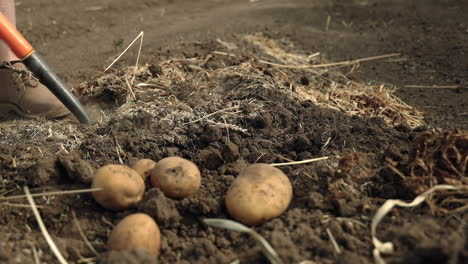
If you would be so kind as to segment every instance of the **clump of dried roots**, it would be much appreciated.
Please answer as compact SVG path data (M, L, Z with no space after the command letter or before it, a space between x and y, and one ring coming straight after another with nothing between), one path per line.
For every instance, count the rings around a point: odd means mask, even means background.
M399 163L391 161L389 165L393 170L403 178L403 181L407 188L417 195L425 192L436 185L445 184L460 187L460 190L443 192L433 196L428 200L432 206L433 210L439 212L457 212L468 209L468 131L456 129L448 131L428 131L420 133L414 140L408 159Z

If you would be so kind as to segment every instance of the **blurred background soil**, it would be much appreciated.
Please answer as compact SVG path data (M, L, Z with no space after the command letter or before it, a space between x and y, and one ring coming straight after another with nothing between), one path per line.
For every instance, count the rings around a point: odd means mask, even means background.
M256 1L242 0L136 0L132 1L118 0L51 0L45 1L17 0L18 26L39 51L44 54L48 62L70 85L74 86L100 72L141 31L145 32L142 61L156 60L154 56L160 50L182 43L197 42L219 38L228 41L234 34L262 31L276 38L288 38L300 49L310 52L319 52L332 61L348 60L390 53L402 53L401 61L390 63L378 61L363 64L355 77L400 86L406 85L435 85L464 86L468 76L468 2L461 0L263 0ZM468 90L400 88L398 95L405 101L427 112L427 121L430 126L468 128ZM134 54L124 57L133 62Z

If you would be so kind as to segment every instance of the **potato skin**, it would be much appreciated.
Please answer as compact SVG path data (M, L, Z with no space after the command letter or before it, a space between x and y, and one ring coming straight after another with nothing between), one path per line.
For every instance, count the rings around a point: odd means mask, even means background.
M239 222L248 225L257 225L282 214L288 207L292 199L292 186L287 176L280 170L267 164L258 163L245 168L234 181L229 188L225 198L226 206L230 215Z
M151 182L153 186L158 188L168 197L178 199L188 197L197 191L201 184L201 175L199 170L195 164L188 160L178 157L167 157L157 162L157 163L151 172Z
M93 192L93 197L99 204L105 208L117 211L126 209L135 206L142 199L145 189L145 185L143 180L139 174L135 170L123 165L106 165L97 170L95 173L92 184L92 188L100 188L103 190L99 191Z
M138 173L142 178L145 181L147 177L151 174L151 170L153 169L156 164L156 162L150 159L141 159L137 161L132 165L132 169L133 169L138 172Z
M119 250L139 248L144 250L154 256L158 256L159 254L161 242L161 237L160 230L156 222L148 215L141 213L136 213L127 216L120 221L114 228L108 240L107 245L108 249L113 250Z

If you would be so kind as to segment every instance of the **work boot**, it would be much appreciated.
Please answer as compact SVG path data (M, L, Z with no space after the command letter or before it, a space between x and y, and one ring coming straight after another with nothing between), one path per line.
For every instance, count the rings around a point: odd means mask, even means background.
M54 94L35 77L33 75L22 62L18 61L6 62L0 67L0 117L8 115L13 112L25 117L44 117L48 119L52 119L62 117L68 115L69 111L55 96Z

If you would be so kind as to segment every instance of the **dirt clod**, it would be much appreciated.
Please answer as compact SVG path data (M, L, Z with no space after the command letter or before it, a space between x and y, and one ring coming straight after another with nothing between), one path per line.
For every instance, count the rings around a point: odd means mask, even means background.
M73 153L59 156L57 161L59 165L66 173L67 177L74 181L78 181L85 184L90 184L93 178L94 170L93 166L89 163L81 158L78 152Z
M46 185L52 181L57 181L60 176L60 172L54 159L45 159L43 160L38 160L34 165L29 168L27 175L27 180L30 185L35 186L39 186Z
M203 162L203 167L210 170L215 170L221 166L224 162L219 151L213 148L209 148L202 151L201 150L200 157Z
M239 157L239 149L237 145L229 141L230 142L226 142L221 151L222 159L223 157L224 162L229 163L235 162Z
M158 225L162 227L167 226L174 225L178 225L178 222L182 219L176 207L176 203L172 200L166 197L163 192L156 188L152 188L146 192L142 200L138 206L138 210L151 216L155 219Z
M193 199L194 198L189 199L186 204L185 202L181 203L181 207L185 208L186 211L196 216L204 216L206 217L218 215L221 211L221 205L217 199L210 198L204 197L199 197L201 198Z

